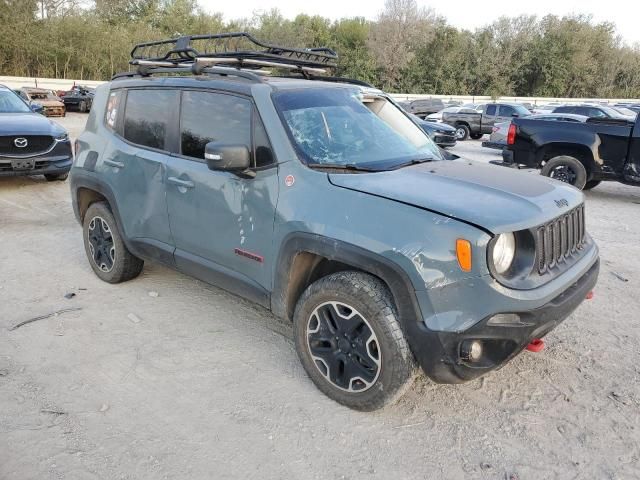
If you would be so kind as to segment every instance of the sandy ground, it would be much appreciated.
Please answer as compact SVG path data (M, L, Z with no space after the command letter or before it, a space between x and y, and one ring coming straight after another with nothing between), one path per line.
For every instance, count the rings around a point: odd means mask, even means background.
M547 348L538 354L525 352L504 368L479 380L460 386L437 386L421 376L400 403L374 413L356 413L333 402L317 391L298 364L289 327L262 309L218 289L150 263L137 280L115 286L100 282L92 272L83 252L80 229L73 217L67 183L51 183L35 178L0 179L0 479L360 479L640 479L640 240L640 189L609 183L587 193L588 229L601 247L602 269L594 300L585 303L547 338ZM468 141L453 150L473 158L496 159L495 152L482 149L477 141ZM20 321L66 308L82 309L8 331ZM73 113L61 122L75 135L86 117ZM127 317L135 313L137 324Z

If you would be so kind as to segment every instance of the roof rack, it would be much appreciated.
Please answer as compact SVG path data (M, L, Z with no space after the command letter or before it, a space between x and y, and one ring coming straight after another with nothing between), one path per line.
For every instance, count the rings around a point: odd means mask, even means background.
M337 68L337 54L327 47L305 49L289 48L262 43L246 32L229 33L183 36L172 39L136 44L132 50L130 64L137 66L169 68L195 65L200 69L207 67L222 66L258 70L265 67L282 68L302 73L320 74Z

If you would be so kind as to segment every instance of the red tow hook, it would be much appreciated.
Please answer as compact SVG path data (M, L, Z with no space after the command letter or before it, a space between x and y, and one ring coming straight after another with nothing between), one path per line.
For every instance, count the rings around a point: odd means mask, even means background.
M594 291L589 291L586 295L585 299L588 300L590 300L594 298Z
M541 339L534 339L527 345L526 349L529 351L537 353L544 349L545 345L543 340Z

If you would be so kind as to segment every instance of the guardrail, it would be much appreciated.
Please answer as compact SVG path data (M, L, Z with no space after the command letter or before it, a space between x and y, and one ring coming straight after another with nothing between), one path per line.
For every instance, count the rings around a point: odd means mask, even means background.
M400 101L422 99L436 98L445 101L460 101L464 103L478 103L495 101L512 102L523 102L530 103L534 105L544 104L552 102L569 103L582 102L605 103L622 103L627 102L640 103L640 99L618 99L596 98L571 98L549 97L525 97L503 96L499 97L483 96L457 95L417 94L391 93L390 95L395 99ZM101 81L62 79L19 77L0 76L0 83L11 88L30 87L37 87L55 90L68 90L74 85L83 85L94 87L106 82Z

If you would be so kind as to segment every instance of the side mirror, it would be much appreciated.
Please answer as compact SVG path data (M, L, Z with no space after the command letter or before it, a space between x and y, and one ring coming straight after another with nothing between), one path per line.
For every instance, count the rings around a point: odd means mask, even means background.
M32 102L30 106L32 111L36 113L42 113L44 109L44 107L40 104L36 102Z
M250 166L250 152L246 145L237 145L227 144L220 142L210 142L205 145L205 150L204 157L209 169L215 171L229 171L244 176L255 176L253 171L249 170Z

